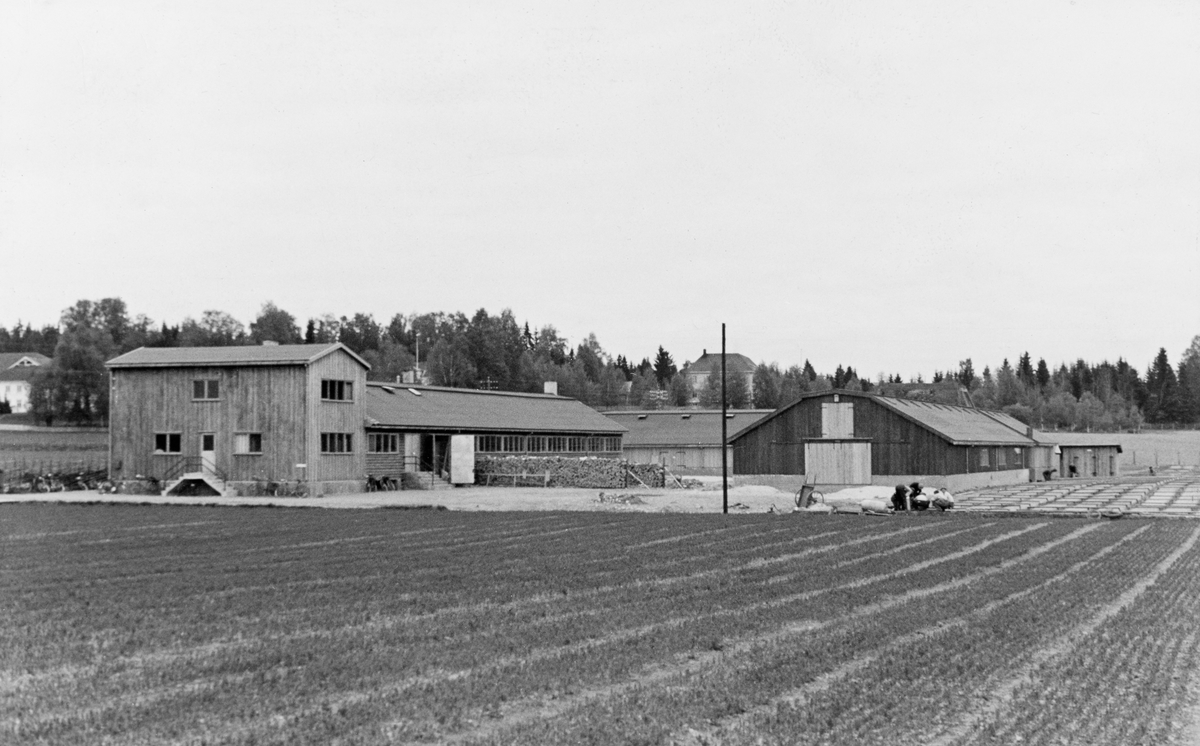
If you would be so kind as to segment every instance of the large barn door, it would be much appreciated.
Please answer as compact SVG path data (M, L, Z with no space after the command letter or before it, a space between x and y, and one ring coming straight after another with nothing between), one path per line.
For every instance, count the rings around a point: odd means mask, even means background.
M871 443L866 441L810 441L805 444L805 473L815 475L816 480L822 484L871 484Z
M854 429L853 402L827 403L821 404L822 438L855 438Z

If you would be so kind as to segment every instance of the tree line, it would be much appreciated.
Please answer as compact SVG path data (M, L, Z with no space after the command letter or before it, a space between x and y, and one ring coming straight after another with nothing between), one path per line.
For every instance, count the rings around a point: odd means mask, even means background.
M635 364L623 354L610 355L592 332L574 346L552 325L532 326L506 309L494 315L481 308L469 317L461 312L396 314L384 324L366 313L308 318L304 324L268 300L248 326L224 311L207 310L176 325L155 322L143 314L131 315L122 299L80 300L62 312L58 324L39 327L19 322L10 329L0 326L0 351L41 352L54 361L34 375L31 403L35 416L46 422L90 423L108 420L107 360L138 347L177 347L340 342L370 363L369 380L396 382L412 371L433 385L541 393L546 382L555 382L559 393L598 408L721 407L720 378L714 374L695 392L672 355L662 346ZM1173 368L1163 348L1143 376L1126 361L1064 364L1052 370L1042 358L1035 367L1025 352L1014 367L1006 359L994 373L988 366L978 376L970 359L960 362L956 370L935 371L927 390L921 375L906 384L899 375L880 375L872 382L851 367L839 364L833 373L819 374L809 361L783 369L776 363L759 363L749 381L738 375L727 378L726 401L728 407L774 409L807 393L833 389L870 391L912 397L943 397L952 404L959 387L969 392L975 406L1002 410L1037 428L1135 429L1144 423L1185 424L1200 421L1200 334Z

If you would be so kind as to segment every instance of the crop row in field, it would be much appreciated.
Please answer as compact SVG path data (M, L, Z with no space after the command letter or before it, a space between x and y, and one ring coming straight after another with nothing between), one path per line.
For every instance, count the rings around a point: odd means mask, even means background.
M1107 510L1119 510L1131 515L1146 517L1200 517L1200 475L1189 471L1152 478L1129 478L1098 480L1072 479L984 488L963 492L956 496L956 509L966 512L984 512L1003 511L1066 515L1094 515Z
M10 505L0 509L0 595L7 600L0 644L0 735L31 743L147 742L342 743L967 743L1019 737L1034 743L1067 741L1069 717L1037 719L1040 711L1101 713L1116 706L1109 689L1092 681L1122 667L1144 670L1148 680L1121 688L1141 701L1163 692L1155 707L1122 713L1131 726L1092 728L1095 743L1157 743L1176 734L1190 699L1188 673L1197 662L1197 637L1187 623L1197 610L1200 528L1189 522L1003 520L947 515L913 523L844 516L769 516L366 512ZM1122 633L1131 619L1146 629Z

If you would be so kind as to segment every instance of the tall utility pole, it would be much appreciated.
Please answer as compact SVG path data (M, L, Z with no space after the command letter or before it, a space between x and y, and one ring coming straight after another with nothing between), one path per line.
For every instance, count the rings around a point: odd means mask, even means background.
M721 345L721 397L722 401L721 412L721 443L720 452L722 460L723 506L723 513L728 514L728 454L726 441L727 435L727 407L726 384L726 335L725 324L722 322Z

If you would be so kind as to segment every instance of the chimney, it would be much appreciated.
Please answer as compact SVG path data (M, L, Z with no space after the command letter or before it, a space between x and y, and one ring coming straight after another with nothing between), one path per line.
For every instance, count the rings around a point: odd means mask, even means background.
M1026 431L1026 435L1031 439L1033 438L1034 430L1031 426L1027 426Z
M544 384L544 394L557 395L558 393L558 386L557 381L545 381Z

